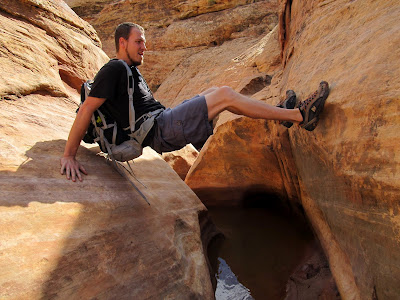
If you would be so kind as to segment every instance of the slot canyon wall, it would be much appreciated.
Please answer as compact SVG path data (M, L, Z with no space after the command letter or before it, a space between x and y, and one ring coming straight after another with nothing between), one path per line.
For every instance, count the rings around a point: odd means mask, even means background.
M282 70L275 73L266 72L272 76L271 91L261 91L253 96L275 105L283 96L286 89L294 89L300 99L305 99L318 85L321 80L327 80L331 86L331 93L317 129L311 133L296 127L289 130L279 128L270 122L263 128L262 123L250 120L232 121L221 125L202 151L186 178L187 184L208 204L215 204L216 199L224 202L243 199L236 191L250 189L255 186L280 197L296 211L300 202L323 246L330 262L330 266L343 299L396 299L400 293L398 282L400 275L399 254L400 236L399 199L399 145L400 104L399 97L400 76L398 61L400 40L398 18L400 11L396 1L282 1L280 5L278 42L282 51ZM248 50L243 56L249 60L247 66L254 66L258 52L250 60Z
M214 298L200 237L200 224L206 223L204 206L188 187L194 191L206 205L242 205L246 194L254 192L265 194L265 201L279 200L297 214L305 214L322 244L342 299L394 299L399 295L400 261L399 173L400 81L399 67L400 43L399 6L396 0L214 1L156 1L66 0L67 4L92 26L76 16L63 1L53 0L7 2L0 0L2 78L0 89L0 213L1 217L0 268L0 297L8 299L54 297L74 299L96 297L103 299L111 296L184 297ZM58 165L79 98L77 90L84 79L91 78L102 64L114 55L112 34L116 25L124 21L133 21L145 26L148 49L141 71L160 101L171 107L211 86L230 85L237 91L274 105L284 98L286 89L293 89L303 101L324 79L330 83L331 92L318 127L311 133L294 126L289 130L275 123L249 119L224 112L216 122L215 133L198 154L188 150L196 158L185 179L186 186L161 158L149 149L134 165L135 174L148 188L138 185L150 199L150 208L135 190L99 157L94 155L97 149L84 144L79 155L91 174L81 183L67 182L59 173Z
M341 294L350 298L373 299L396 299L400 293L398 282L400 275L400 254L398 250L400 243L400 217L399 134L400 116L399 71L400 37L397 19L400 14L400 8L396 1L306 1L302 4L298 1L288 1L281 4L280 35L283 52L284 71L283 76L284 88L294 87L304 96L310 83L316 84L321 78L331 83L331 92L323 119L317 130L311 135L298 130L289 133L299 179L302 203L324 247Z
M400 11L396 1L286 1L280 3L279 37L270 41L277 40L282 51L282 69L277 71L266 69L266 73L272 77L271 85L252 96L275 105L283 96L286 89L294 89L300 99L304 99L316 89L321 79L331 83L331 92L318 128L312 134L297 127L288 130L280 128L271 122L266 123L244 119L231 121L220 126L204 148L186 178L186 182L203 200L206 205L219 205L241 200L246 191L255 187L278 196L296 211L301 204L324 248L341 295L345 299L395 299L400 293L397 282L400 277L399 252L399 160L399 133L400 116L398 55L400 42L398 18ZM231 63L241 70L251 68L263 71L262 66L257 64L264 53L255 47L247 50ZM190 79L180 78L188 83L185 87L189 90L192 81L201 81L201 75L196 75ZM159 91L168 90L167 86L161 85ZM180 73L175 69L171 77ZM227 68L230 74L234 73L231 68ZM236 90L241 91L241 87L235 86Z

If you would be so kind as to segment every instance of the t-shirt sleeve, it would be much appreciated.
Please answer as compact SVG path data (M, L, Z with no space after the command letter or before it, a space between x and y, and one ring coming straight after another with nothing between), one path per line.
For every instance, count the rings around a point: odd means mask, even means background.
M89 95L90 96L98 98L103 98L110 99L114 98L115 94L117 90L119 81L121 74L120 70L115 65L107 64L101 68L95 77Z

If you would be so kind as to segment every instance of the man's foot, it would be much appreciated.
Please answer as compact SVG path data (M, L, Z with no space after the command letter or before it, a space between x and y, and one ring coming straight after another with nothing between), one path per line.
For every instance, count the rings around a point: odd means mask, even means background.
M278 107L288 109L294 109L296 106L297 101L295 92L292 90L287 90L286 93L286 98L283 102L276 105ZM286 121L280 121L279 123L284 126L288 128L290 128L293 124L292 122Z
M322 81L319 86L318 90L312 94L304 101L299 104L299 109L303 117L303 121L299 125L305 129L309 131L313 131L316 127L319 121L319 117L323 110L325 102L329 94L329 86L326 81Z

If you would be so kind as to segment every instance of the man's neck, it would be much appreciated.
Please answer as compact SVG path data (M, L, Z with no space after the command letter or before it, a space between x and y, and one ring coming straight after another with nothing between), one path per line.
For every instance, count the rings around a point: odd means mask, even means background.
M117 52L116 58L122 60L123 60L130 66L132 66L132 61L127 57L125 56L127 55L122 55L118 53Z

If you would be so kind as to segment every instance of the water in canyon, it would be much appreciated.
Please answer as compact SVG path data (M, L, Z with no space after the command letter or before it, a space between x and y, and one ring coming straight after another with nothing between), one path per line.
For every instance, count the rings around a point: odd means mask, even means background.
M209 207L209 215L217 227L223 234L224 238L216 239L209 249L209 256L215 272L216 286L216 300L246 300L257 299L279 300L285 298L285 288L290 275L299 264L314 238L308 226L291 215L284 213L280 210L266 207L230 208L222 207L217 208Z

